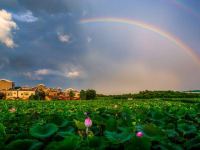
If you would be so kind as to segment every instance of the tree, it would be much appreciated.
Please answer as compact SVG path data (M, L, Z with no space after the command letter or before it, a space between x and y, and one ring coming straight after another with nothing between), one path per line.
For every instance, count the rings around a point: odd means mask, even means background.
M19 86L14 87L15 90L18 90L22 88Z
M86 91L82 90L80 92L80 99L82 100L86 100Z
M88 89L86 92L86 100L89 100L97 98L96 97L96 91L92 89Z
M70 89L69 96L70 100L72 100L73 99L75 95L73 91L71 90Z
M1 92L0 93L0 100L5 99L5 93Z
M29 100L45 100L45 97L46 95L44 91L40 89L41 90L36 90L35 95L31 95L29 98Z
M42 90L38 90L40 91L37 91L36 95L38 95L40 101L41 100L45 100L45 92Z

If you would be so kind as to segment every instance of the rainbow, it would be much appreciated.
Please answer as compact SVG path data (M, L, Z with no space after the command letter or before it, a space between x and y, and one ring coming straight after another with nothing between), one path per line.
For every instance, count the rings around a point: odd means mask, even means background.
M200 59L193 49L192 49L183 42L178 38L170 33L166 32L159 28L149 24L145 23L141 21L131 19L119 18L88 18L86 19L81 19L80 22L81 24L94 23L118 23L131 25L139 27L153 32L170 41L179 47L187 52L194 60L200 64Z

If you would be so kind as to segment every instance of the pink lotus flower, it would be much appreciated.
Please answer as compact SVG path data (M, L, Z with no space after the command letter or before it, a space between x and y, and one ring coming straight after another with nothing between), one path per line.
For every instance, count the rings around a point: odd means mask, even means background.
M92 126L92 121L88 116L85 120L85 125L87 128Z
M140 138L141 137L143 137L143 132L140 131L136 133L136 136Z

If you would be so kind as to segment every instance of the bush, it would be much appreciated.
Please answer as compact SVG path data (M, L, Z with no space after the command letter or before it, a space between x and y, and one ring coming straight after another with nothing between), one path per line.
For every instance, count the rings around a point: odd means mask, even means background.
M5 99L5 93L1 92L0 93L0 100Z

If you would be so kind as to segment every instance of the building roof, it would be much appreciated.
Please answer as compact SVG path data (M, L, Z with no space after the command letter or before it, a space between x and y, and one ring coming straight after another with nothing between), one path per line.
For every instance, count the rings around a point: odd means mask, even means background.
M10 82L14 82L13 81L5 79L0 79L0 81Z
M64 92L68 92L71 91L76 92L80 92L78 90L71 88L67 88L69 89L65 89Z
M19 91L23 92L27 91L26 92L32 91L36 91L31 89L27 90L20 90L22 89L16 90L17 89L12 89L10 90L5 90L8 92L15 92Z

